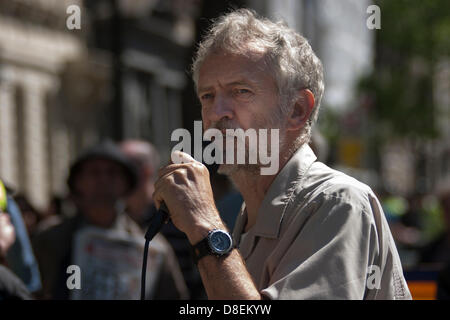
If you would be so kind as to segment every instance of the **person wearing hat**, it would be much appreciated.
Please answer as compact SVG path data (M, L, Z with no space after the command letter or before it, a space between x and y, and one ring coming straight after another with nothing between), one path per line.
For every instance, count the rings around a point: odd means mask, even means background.
M121 232L144 240L142 230L124 212L124 200L135 188L138 180L137 171L135 167L112 141L105 141L89 149L80 155L70 167L67 183L69 188L70 196L77 209L76 215L49 229L36 236L33 244L42 274L43 290L41 298L48 299L67 299L71 297L66 283L68 278L67 267L73 264L74 254L77 244L77 236L88 227L94 227L98 230L112 230ZM167 275L161 271L161 279L171 279L170 285L166 280L164 285L168 288L173 288L170 298L182 298L184 287L174 280L179 278L180 271L174 275L173 268L166 268L171 274ZM168 258L166 253L164 260L175 260Z
M82 212L85 219L90 223L96 226L106 228L111 227L117 216L117 212L121 205L125 196L135 189L137 182L137 172L134 164L127 159L121 152L114 143L110 141L106 141L89 149L76 160L70 169L68 180L68 184L71 196L80 212Z

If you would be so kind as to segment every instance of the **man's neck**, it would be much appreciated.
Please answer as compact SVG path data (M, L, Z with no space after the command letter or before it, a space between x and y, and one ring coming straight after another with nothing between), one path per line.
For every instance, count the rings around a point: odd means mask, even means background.
M276 175L266 176L261 175L257 176L249 174L243 171L239 171L232 175L231 178L242 195L246 206L247 214L247 223L245 229L247 231L255 224L259 208L273 180L275 179Z
M230 177L242 195L246 206L247 214L247 223L245 227L245 232L247 232L256 222L258 211L269 188L276 177L295 152L291 153L285 152L283 157L280 152L279 168L276 174L272 175L264 175L248 172L244 170L240 170L231 175Z

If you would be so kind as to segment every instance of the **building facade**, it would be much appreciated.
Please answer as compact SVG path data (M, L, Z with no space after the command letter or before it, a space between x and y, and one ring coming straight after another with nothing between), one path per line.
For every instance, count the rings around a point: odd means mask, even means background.
M195 12L195 1L139 1L119 0L115 1L49 0L13 0L0 2L0 177L7 185L26 196L37 209L45 209L52 195L64 195L67 190L65 182L70 164L81 150L105 138L117 139L138 138L152 141L165 157L170 153L170 131L182 126L181 99L182 90L186 84L185 61L193 40L193 16ZM79 8L80 28L68 28L68 20L74 18L70 5Z

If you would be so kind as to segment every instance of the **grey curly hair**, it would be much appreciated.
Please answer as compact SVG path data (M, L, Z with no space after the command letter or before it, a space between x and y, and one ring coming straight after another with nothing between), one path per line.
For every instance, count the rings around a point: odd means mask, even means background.
M323 70L322 63L313 51L307 40L302 36L282 22L273 22L268 19L257 16L255 12L248 9L239 9L222 16L215 21L203 38L198 47L192 66L192 73L194 84L197 88L200 67L206 58L213 53L226 52L241 55L246 55L253 52L263 53L267 65L274 75L278 90L280 107L283 114L287 114L296 100L300 89L310 89L315 99L315 105L302 133L299 137L297 144L309 141L311 134L311 126L317 119L321 100L324 90Z

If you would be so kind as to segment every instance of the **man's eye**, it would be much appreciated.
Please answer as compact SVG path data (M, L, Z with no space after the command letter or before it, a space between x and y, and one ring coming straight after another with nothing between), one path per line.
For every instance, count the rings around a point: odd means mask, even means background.
M242 96L246 97L252 94L252 92L251 91L247 89L242 88L240 89L236 89L235 92L236 95Z
M201 95L200 98L202 100L207 100L212 98L213 96L212 94L208 93Z

